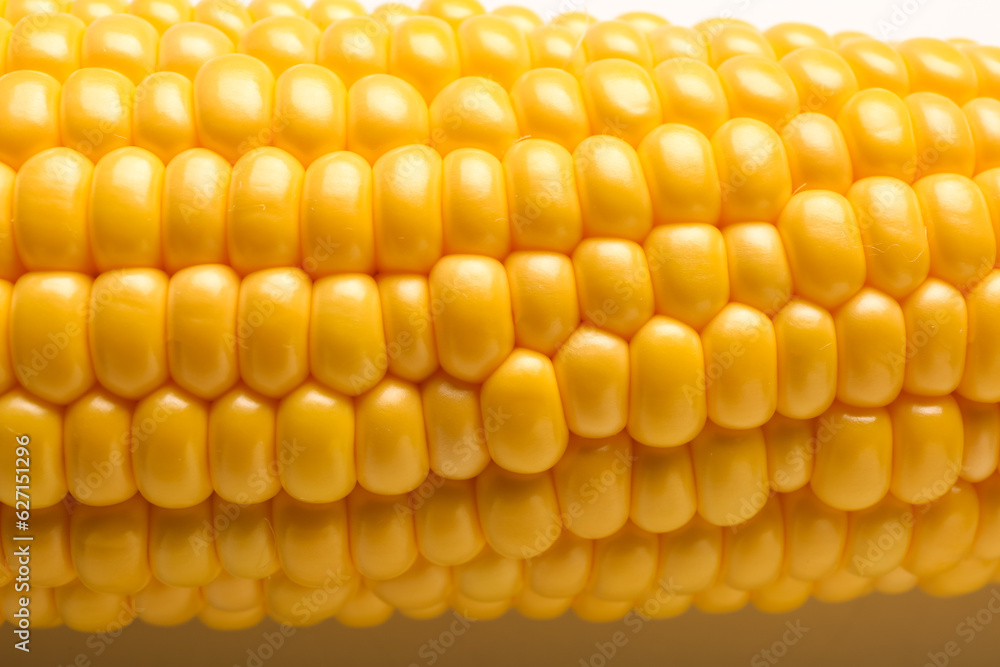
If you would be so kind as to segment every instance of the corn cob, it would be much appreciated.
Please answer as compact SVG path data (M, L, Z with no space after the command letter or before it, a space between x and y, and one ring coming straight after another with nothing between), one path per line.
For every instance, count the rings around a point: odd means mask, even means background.
M51 531L119 544L117 572L90 554L55 557L42 617L81 629L105 628L133 598L149 622L177 623L196 614L213 627L246 627L265 615L301 625L335 615L350 626L378 623L396 608L416 619L440 614L449 604L474 619L494 617L513 605L531 617L550 617L570 608L589 620L611 620L636 608L648 616L674 616L692 603L708 611L792 608L811 594L830 601L920 585L936 595L972 590L995 576L990 500L1000 444L996 293L998 55L991 47L917 39L897 46L788 23L762 33L738 21L710 21L688 30L643 13L601 23L577 12L544 24L529 11L509 7L487 16L475 1L431 0L417 12L392 4L365 16L351 0L328 0L307 9L294 0L134 3L127 11L112 0L73 3L11 0L0 30L0 162L0 311L0 327L10 332L0 356L0 415L35 437L36 503L78 527ZM318 614L290 618L323 587L286 571L309 546L266 534L272 504L320 513L337 504L345 561L361 572ZM181 557L161 584L153 557L153 526L189 525L231 502L247 505L237 526L216 544L223 567ZM844 550L912 503L928 513L878 573L851 571ZM666 542L691 538L719 547L693 564L698 586L663 603L652 579ZM592 493L585 483L621 466L599 507L572 514ZM119 540L124 526L150 536L149 554ZM385 523L393 508L413 506L415 523ZM445 517L458 517L463 533L435 534ZM246 554L271 554L266 571L244 562ZM67 514L59 503L67 492L87 504Z
M173 510L152 506L137 496L121 504L102 508L61 503L36 515L38 535L32 612L40 625L64 623L80 631L99 632L139 617L156 625L174 625L197 615L209 626L226 628L251 626L267 613L280 622L307 626L333 616L350 625L379 623L395 609L415 619L436 616L450 605L471 618L490 617L512 606L533 619L555 616L570 608L587 620L612 620L633 610L650 617L676 616L692 604L709 612L732 611L750 602L767 612L788 611L811 597L840 602L874 590L897 593L917 585L935 596L959 595L997 579L1000 556L1000 476L996 474L979 483L960 482L946 499L919 507L890 498L865 511L845 512L827 505L808 490L774 496L759 515L735 533L698 519L656 535L629 522L601 537L585 537L586 516L572 522L539 553L504 555L480 504L481 523L465 494L470 485L446 483L423 504L418 496L383 499L358 489L345 501L327 504L300 503L284 493L261 505L236 505L215 497L192 509ZM10 570L0 568L3 610L9 621L14 605ZM1 542L9 560L16 546L8 534ZM364 596L366 613L356 618L351 612ZM391 527L379 516L389 510Z

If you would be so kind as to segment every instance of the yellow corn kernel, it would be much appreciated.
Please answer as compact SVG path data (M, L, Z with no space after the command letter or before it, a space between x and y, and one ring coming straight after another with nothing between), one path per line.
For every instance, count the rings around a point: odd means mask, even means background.
M462 22L467 18L482 14L486 11L477 0L423 0L419 6L419 12L444 20L453 28L457 29Z
M516 345L532 349L548 356L553 355L575 330L580 321L579 302L577 296L576 281L572 263L564 254L541 252L514 252L506 257L505 270L509 284Z
M132 469L130 441L132 408L129 402L102 389L94 389L66 408L64 426L64 453L69 491L74 498L89 505L106 506L123 502L135 494L136 486Z
M487 544L499 554L508 558L535 558L561 542L559 534L564 533L554 483L549 472L526 475L508 471L495 464L490 464L476 479L476 501L480 522Z
M161 225L163 260L164 268L171 273L196 265L226 263L227 255L225 227L231 172L230 164L216 153L200 148L195 148L178 155L166 167L163 178Z
M390 151L376 162L373 169L375 254L378 268L384 271L428 271L442 253L441 193L442 161L437 152L427 146L407 146Z
M455 80L445 86L435 97L429 107L430 119L430 136L432 145L443 157L458 148L478 148L486 151L500 159L519 136L516 118L507 93L499 84L480 77L463 77Z
M955 400L948 396L931 398L903 395L890 406L894 441L891 493L904 502L920 504L935 500L945 494L957 480L962 466L963 436L963 420Z
M46 17L43 21L21 20L14 25L6 58L6 71L31 70L50 75L61 83L74 71L81 67L81 45L87 26L78 18L69 14L53 14Z
M311 64L316 62L319 41L321 36L320 30L303 16L280 14L258 19L241 34L237 46L238 52L254 57L268 67L275 78L279 77L290 68L302 64Z
M235 0L204 0L196 4L194 10L194 20L198 23L207 25L216 28L225 34L233 45L237 43L241 34L247 29L253 20L245 5Z
M658 64L672 59L687 58L708 64L709 60L706 42L699 33L691 28L674 25L668 25L656 29L648 35L654 62Z
M10 350L10 341L9 336L1 336L0 341L0 392L5 392L17 382ZM11 310L11 302L13 291L13 285L9 282L0 280L0 331L9 331Z
M284 572L288 579L301 586L316 588L327 588L332 597L354 590L359 579L352 563L348 544L347 503L343 501L331 503L303 503L280 491L272 503L272 517L274 524L275 542Z
M382 307L386 346L385 362L381 356L372 364L366 364L364 375L370 375L387 367L389 372L399 378L415 382L423 381L439 367L432 323L434 306L432 304L428 279L424 275L397 274L379 276L377 280Z
M559 503L570 518L565 523L566 529L581 537L591 539L605 538L622 529L629 517L632 470L632 440L625 432L610 437L593 439L571 436L566 451L553 468L553 478Z
M718 128L730 118L730 109L726 94L715 71L703 62L684 56L663 61L656 66L653 75L662 109L662 122L679 124L699 131L707 137L711 137Z
M908 392L925 396L947 395L955 390L960 382L965 363L968 323L967 307L961 293L949 284L932 277L906 298L902 304L907 336L907 349L903 389Z
M58 81L43 72L19 71L0 76L0 160L14 170L19 170L32 156L59 145L59 124L60 86Z
M158 44L160 36L156 29L144 19L128 14L112 14L95 20L87 27L83 36L81 48L81 61L84 68L102 68L119 72L129 79L134 85L138 85L144 78L156 70Z
M401 575L416 561L418 554L412 512L405 511L408 507L406 495L393 496L375 495L359 487L348 498L348 513L349 541L353 562L362 576L378 581L386 580Z
M633 455L627 464L623 459L616 467L632 464L633 468L630 515L631 521L644 530L661 534L679 530L695 517L697 508L694 473L690 449L686 446L667 448L649 447L635 443Z
M573 596L583 590L590 572L593 555L592 541L581 538L568 531L563 531L543 554L532 554L526 562L526 583L533 591L550 598L565 598Z
M332 391L313 381L307 381L281 399L277 410L275 440L277 444L278 469L282 487L290 496L303 503L331 503L345 498L356 485L355 452L355 413L352 399Z
M821 500L832 507L847 511L861 510L870 507L883 498L889 489L892 470L893 434L889 413L885 408L865 408L835 403L817 420L814 466L810 484L813 491Z
M205 403L175 386L167 385L148 395L137 403L132 421L133 465L138 489L150 503L166 508L180 508L193 506L208 498L212 492L207 441L208 408Z
M291 16L304 17L307 12L306 8L300 0L252 0L248 6L249 10L254 22L259 22L270 17L276 17Z
M993 268L996 258L996 241L985 200L980 189L968 178L955 174L938 174L918 181L914 187L926 225L929 250L931 274L954 285L963 291L968 291Z
M348 90L359 80L371 74L384 74L388 72L389 34L387 28L373 18L367 16L360 15L336 20L326 28L319 42L316 63L332 71L343 83ZM315 8L321 3L314 3L311 7Z
M585 325L578 328L559 349L552 359L568 428L572 433L588 438L603 438L612 436L622 431L627 424L629 395L629 354L628 343L618 336Z
M442 167L442 219L443 249L446 254L481 254L501 260L509 254L510 240L505 180L501 163L495 156L476 148L460 148L449 153L444 159Z
M492 10L491 14L505 18L514 24L522 33L526 35L536 28L543 26L542 19L532 10L525 7L514 5L503 5Z
M187 0L136 0L129 4L128 12L148 21L157 31L161 35L172 26L180 23L191 22L193 15L193 8Z
M276 495L281 487L278 479L275 440L275 420L276 406L274 402L244 387L236 387L211 404L208 419L208 444L209 466L213 487L218 497L227 502L240 504L263 503Z
M325 30L329 25L341 20L365 15L365 8L356 0L320 0L311 4L308 9L308 18L321 30Z
M617 59L595 61L585 68L581 82L592 134L614 136L622 139L634 147L638 146L645 136L662 122L662 110L657 92L649 72L633 62Z
M812 583L799 580L792 577L786 573L781 573L777 579L762 588L752 592L750 598L751 603L759 610L766 613L786 613L797 609L807 602L812 593L814 587Z
M519 131L522 136L549 140L559 144L569 151L573 151L580 142L591 133L580 82L570 73L552 67L537 67L524 73L510 88L511 103L516 115Z
M777 395L776 410L783 415L796 419L807 419L817 416L830 407L836 395L838 374L838 351L835 321L827 311L803 300L796 299L787 304L778 312L773 321L777 357Z
M239 376L237 362L237 334L248 335L249 322L237 324L238 301L240 288L238 278L230 268L223 266L197 266L180 270L171 278L167 297L166 336L168 342L167 351L170 376L179 386L203 399L214 399L234 385Z
M911 506L899 500L894 496L889 495L871 507L848 513L848 531L846 537L843 562L845 570L855 575L866 577L878 577L889 573L900 565L910 545L914 515Z
M38 13L49 15L67 12L69 2L62 0L10 0L10 2L5 2L4 6L0 6L0 9L5 9L4 17L11 25L15 25L23 18L29 15Z
M334 616L343 608L356 586L332 584L331 589L326 595L318 596L317 600L312 599L316 592L316 588L302 586L294 582L284 573L280 571L265 580L265 591L268 613L273 619L293 627L311 627L318 623ZM355 579L351 582L356 585L359 581Z
M64 405L83 395L94 382L94 373L87 342L87 324L92 281L86 276L74 273L32 272L24 276L15 284L10 304L10 324L9 333L11 360L21 386L42 399Z
M856 76L860 90L879 88L887 90L900 97L906 96L910 91L910 77L907 66L899 53L891 45L863 35L843 42L838 47L839 54L846 60Z
M11 437L10 443L3 451L3 461L6 470L0 478L4 483L0 499L6 506L14 508L18 500L23 500L23 488L20 499L16 495L16 486L24 486L20 481L15 484L16 476L24 475L23 468L30 468L32 477L31 494L31 506L38 509L50 507L60 502L67 492L67 481L65 475L63 443L62 412L58 407L37 398L20 389L16 389L0 396L0 413ZM27 448L28 454L19 453L19 448Z
M70 531L73 562L80 582L94 591L127 595L139 592L148 582L151 576L147 554L149 523L148 505L137 495L122 504L106 507L77 506L72 513Z
M698 501L698 513L712 525L725 526L737 525L754 517L765 506L769 493L769 487L765 444L761 429L731 430L708 423L698 436L691 441L691 447Z
M483 77L496 82L505 90L509 90L517 79L531 68L531 60L529 47L525 34L514 21L503 17L477 14L455 26L457 36L463 76Z
M630 390L628 428L630 435L643 444L655 447L673 447L688 442L700 432L705 423L707 413L706 398L705 360L701 340L696 332L683 323L661 316L654 316L637 332L630 342Z
M547 470L559 460L567 446L568 433L554 367L549 358L530 350L515 349L483 383L480 400L485 422L488 418L497 421L496 429L486 429L486 439L492 459L505 469L520 473L534 473Z
M799 102L803 111L819 113L835 120L844 104L859 90L857 79L846 60L830 48L804 47L782 57L779 64L791 79L798 94Z
M235 49L232 40L221 30L201 21L175 25L167 29L160 38L156 71L172 71L184 76L193 82L202 65L217 56L234 53Z
M752 590L762 588L778 579L785 556L785 528L783 521L781 504L777 498L771 498L760 509L758 513L734 529L723 531L723 548L720 578L727 585L738 590Z
M902 565L905 569L918 577L925 577L945 571L957 564L973 545L979 518L979 505L976 493L970 483L959 479L937 502L928 506L925 511L914 511L912 542Z
M777 400L777 354L774 328L770 320L759 311L741 304L728 304L706 327L701 334L706 362L706 400L708 417L717 424L726 428L739 429L755 428L767 422L775 411Z
M1000 407L993 403L979 403L958 396L954 396L962 416L964 442L960 477L971 482L980 482L990 477L997 468L998 461L1000 461Z
M336 617L339 622L347 627L356 628L372 627L383 623L391 617L394 611L393 607L389 605L376 596L368 587L361 585L348 600L338 613ZM394 6L401 6L394 3L389 3Z
M774 225L767 223L738 223L726 227L722 232L725 245L722 251L727 261L728 275L725 301L729 299L743 303L770 315L782 308L791 297L792 287L790 271L780 236ZM720 288L720 298L723 293Z
M974 173L978 175L983 172L1000 166L1000 99L980 97L972 100L961 108L971 132L972 145L975 155L975 162Z
M373 583L373 589L377 595L399 609L405 614L417 613L421 610L440 607L447 608L447 597L451 590L451 573L449 569L432 563L419 556L417 560L404 574L389 580Z
M780 138L773 129L761 122L750 118L735 118L722 125L712 138L711 143L719 174L722 207L719 220L721 224L750 221L772 222L777 219L792 195L791 180L787 157Z
M831 308L838 306L857 293L864 283L866 267L864 251L858 225L849 202L841 195L824 191L811 191L795 194L781 213L777 226L784 243L796 292L824 307Z
M278 148L265 147L253 150L243 155L234 165L228 195L226 230L229 262L240 275L274 267L297 266L300 260L300 233L298 221L304 174L303 166L289 154Z
M723 188L728 188L728 183L720 183L720 172L716 167L716 157L707 139L697 131L684 125L671 123L659 127L650 132L639 146L638 153L650 192L655 224L686 222L700 222L714 225L719 223Z
M941 94L951 99L959 105L963 105L976 95L978 85L975 68L957 47L941 40L930 38L913 38L894 45L897 51L907 65L912 93L927 91Z
M446 85L458 78L461 74L458 46L454 30L444 20L431 16L415 16L403 20L393 27L389 48L388 72L413 86L429 106Z
M773 490L780 493L791 493L807 485L812 475L814 452L816 444L814 438L814 424L812 420L790 418L781 414L777 414L762 427L766 447L770 485Z
M912 188L904 182L890 177L871 177L857 180L846 195L853 208L865 250L865 261L868 284L896 298L902 298L922 284L929 273L930 255L920 204Z
M137 87L135 103L133 107L133 140L136 146L148 150L166 165L180 153L197 146L194 122L193 105L193 88L190 80L175 72L158 72L148 77Z
M529 586L525 586L519 593L516 600L516 608L519 614L529 619L536 620L546 620L558 618L567 612L573 601L570 597L554 598L540 595Z
M903 386L905 363L908 354L904 312L898 303L886 295L872 288L864 288L834 314L837 343L838 375L837 398L845 403L862 407L875 407L887 405L896 398Z
M310 366L313 377L337 392L356 396L375 386L382 378L386 369L379 360L386 355L386 343L377 285L371 276L360 274L344 274L323 278L313 285L310 315Z
M731 21L720 18L718 23L711 25L704 23L695 26L702 38L706 40L710 57L710 64L716 69L733 57L744 55L767 58L773 61L777 60L774 50L764 36L755 28L743 22Z
M11 24L0 15L0 70L6 72L6 60L8 47L11 35L13 30ZM0 10L5 10L5 4L0 5Z
M39 541L31 547L32 582L37 586L54 587L66 585L76 579L77 575L71 550L70 512L65 503L58 503L49 507L40 508L36 505L32 508L31 525L32 536ZM3 549L6 554L6 561L13 566L20 565L17 550L23 546L23 542L14 540L15 531L5 531L3 538ZM16 519L16 511L13 506L2 505L0 509L0 517L9 525Z
M839 566L847 535L848 513L832 508L820 501L810 489L805 488L782 497L782 507L785 525L786 545L786 566L791 577L805 581L814 581L834 573Z
M155 578L165 584L181 587L204 586L214 581L221 572L221 567L215 547L215 531L205 530L205 526L211 526L214 519L211 500L206 500L189 508L171 509L161 508L154 504L150 506L149 553L150 568Z
M915 180L931 174L955 174L971 178L975 165L975 148L969 123L959 106L946 97L930 92L911 93L904 101L911 117L917 151Z
M454 583L456 592L471 603L507 603L522 585L523 579L522 560L503 556L487 545L473 560L454 568ZM455 605L461 614L461 605Z
M278 398L285 395L304 380L308 374L308 330L312 287L304 273L297 269L270 269L251 274L241 282L238 307L237 336L239 366L242 380L253 389L267 396Z
M781 129L799 110L799 97L792 79L772 58L750 55L740 55L726 60L717 70L732 116L751 118Z
M813 26L801 23L788 22L775 25L763 32L764 37L768 40L775 52L776 57L780 59L793 51L809 48L819 48L832 50L834 45L830 37L821 29Z
M995 330L1000 312L1000 271L993 270L967 294L967 305L969 317L968 340L965 369L957 391L963 396L970 399L985 402L993 402L1000 401L1000 380L996 374L1000 369L1000 350L996 347L1000 339L1000 331Z
M74 16L80 19L88 25L96 19L106 15L124 13L127 11L127 3L122 0L75 0L70 7L69 11Z
M149 584L133 598L138 618L148 624L161 627L175 627L192 619L200 612L204 603L197 588L185 588L168 586L151 577Z
M237 612L255 609L262 603L263 591L263 581L234 576L224 570L217 578L203 587L202 593L207 605L219 610L227 612Z
M164 169L162 162L147 150L135 147L127 147L111 152L101 159L94 168L88 214L88 221L91 250L97 270L102 271L140 266L157 268L161 266L161 210Z
M93 67L88 67L74 71L66 80L63 85L59 115L61 141L63 145L78 152L95 162L116 149L132 144L132 107L135 91L133 84L125 76L114 71Z
M847 602L869 594L874 588L874 583L869 577L859 577L842 568L830 576L815 582L813 596L818 600L829 603L838 602Z
M730 288L726 246L721 231L708 224L679 224L661 225L646 237L645 253L649 268L657 313L680 320L695 329L701 329L729 302Z
M421 387L421 396L427 433L430 468L436 474L445 479L462 480L473 478L481 472L490 461L489 453L486 444L486 433L481 411L478 386L455 379L440 371L423 383ZM487 423L490 429L496 429L497 421L488 415Z
M166 331L168 283L167 276L157 269L129 269L104 273L94 281L89 304L89 336L95 376L102 385L114 394L130 399L139 399L167 380Z
M375 264L372 201L372 168L358 155L347 152L337 152L320 157L305 170L299 214L300 250L305 272L314 278L342 272L358 272L373 273Z
M588 62L609 59L621 59L633 62L647 69L653 66L652 55L649 46L641 32L628 22L616 19L600 21L589 26L583 35L581 44L585 52Z
M782 128L781 137L788 157L793 191L812 190L827 190L845 195L853 182L853 169L849 152L839 126L829 117L819 113L804 112L794 118Z
M266 615L266 609L262 599L251 607L243 610L235 611L224 611L206 603L199 614L199 621L208 628L215 630L238 630L250 628L262 621ZM258 597L263 598L262 594Z
M484 549L485 543L476 510L475 497L475 484L473 480L442 480L432 493L426 497L414 498L414 518L417 542L421 555L432 563L444 566L456 566L469 562ZM420 494L419 488L415 493Z
M25 591L24 595L29 601L32 617L32 627L39 628L56 627L62 623L62 618L56 604L55 588L36 586L29 591ZM20 608L19 599L15 599L14 586L8 586L3 589L3 596L2 603L5 620L13 625L18 621L14 615L16 609Z
M660 534L659 562L658 581L672 582L676 591L680 594L689 595L706 590L715 583L721 563L722 555L722 530L706 521L701 516L695 516L692 520L676 531Z
M101 633L120 632L132 622L137 610L126 595L94 591L79 580L55 590L55 601L62 621L67 627L80 632Z
M997 47L973 44L960 45L959 49L966 58L972 63L975 70L978 84L978 97L997 98L998 71L1000 71L1000 60L998 56Z
M548 250L567 253L577 246L582 236L581 212L571 155L565 148L549 140L529 138L515 143L503 158L511 225L512 247L516 250Z
M358 483L371 492L387 495L412 491L426 478L429 471L429 461L422 406L418 387L410 383L388 377L356 400L356 427L355 431Z
M346 143L346 90L338 78L324 67L312 64L304 64L291 67L278 76L275 85L274 118L272 122L273 145L288 152L306 168L321 156L345 149Z
M269 69L258 60L243 54L226 54L212 59L199 70L194 82L195 101L194 106L195 126L202 146L218 153L231 162L236 162L242 155L259 146L270 143L270 129L273 104L274 78Z
M578 245L572 256L582 317L586 321L628 340L654 313L654 299L650 272L642 248L632 241L607 239L586 239Z
M883 89L867 89L863 88L842 107L837 119L851 156L855 178L860 179L872 176L889 176L909 183L913 182L918 156L912 123L906 104L895 94Z
M633 148L621 140L603 136L596 136L586 139L578 145L574 153L574 161L580 199L584 235L589 236L607 236L625 238L638 242L645 238L652 225L652 214L650 197L637 154Z
M220 561L225 571L236 577L254 580L259 580L271 576L280 570L272 524L270 503L259 503L240 507L237 515L224 524L224 528L218 531L216 537L216 547ZM212 498L215 511L215 526L228 519L227 511L231 511L232 505L218 496Z
M658 562L658 552L659 546L657 536L629 523L614 535L595 540L592 570L584 595L591 595L600 600L632 603L653 584Z
M983 558L990 559L995 558L1000 551L1000 475L992 474L987 478L974 486L978 497L980 512L976 538L973 549L973 555Z

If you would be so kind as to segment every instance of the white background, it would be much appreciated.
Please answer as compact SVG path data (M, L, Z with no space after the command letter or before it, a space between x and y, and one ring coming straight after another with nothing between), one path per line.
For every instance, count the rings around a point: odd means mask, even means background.
M814 24L831 34L846 30L857 30L886 41L896 41L919 36L929 36L942 38L965 37L990 45L1000 45L1000 0L539 0L479 0L488 9L511 4L530 7L545 20L568 9L586 11L601 19L609 19L628 11L649 11L664 17L674 24L690 26L706 18L728 16L743 19L763 30L777 23L795 21ZM384 0L361 0L370 11ZM403 0L403 4L417 7L420 0Z

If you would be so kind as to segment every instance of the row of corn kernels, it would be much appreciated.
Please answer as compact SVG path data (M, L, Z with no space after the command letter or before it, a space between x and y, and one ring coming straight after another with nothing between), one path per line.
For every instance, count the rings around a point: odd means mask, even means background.
M134 405L97 389L63 411L15 390L0 398L0 415L16 433L32 433L35 507L55 506L69 492L77 501L97 507L121 503L139 491L148 502L173 509L195 506L215 492L223 499L244 504L268 501L283 489L300 501L319 504L341 500L358 488L388 497L424 490L428 477L456 482L470 497L474 489L499 503L496 516L519 513L517 506L503 506L504 497L543 498L534 519L543 533L553 523L592 537L613 532L630 520L653 533L677 529L697 513L714 525L734 525L757 515L771 491L792 492L807 486L824 502L843 511L864 510L891 495L904 502L925 503L945 495L959 479L981 481L997 470L1000 441L1000 414L996 405L963 400L902 396L888 408L854 408L837 403L816 420L796 420L775 416L762 429L728 430L709 423L688 443L669 448L643 446L625 432L606 438L531 439L539 429L523 423L514 401L490 406L481 419L479 389L440 374L419 386L389 378L355 401L310 382L276 402L240 386L210 405L169 384ZM0 500L14 505L14 449L10 449L6 488ZM534 473L509 472L513 463L542 470ZM587 512L567 520L565 512L580 504ZM591 503L603 493L600 507Z
M950 172L970 176L997 165L996 117L1000 115L1000 101L987 95L957 102L931 89L901 97L889 90L849 87L832 94L824 81L795 81L769 60L745 55L727 62L719 72L690 58L666 61L650 72L633 63L617 59L595 62L578 79L556 68L529 69L512 84L509 93L499 83L479 76L453 76L426 102L410 83L392 73L345 80L321 65L305 64L273 75L262 61L244 54L226 54L214 58L191 80L176 71L153 72L134 81L110 69L92 66L70 69L62 78L52 78L41 64L0 77L3 160L16 169L38 151L62 143L96 161L112 150L132 143L149 149L165 161L199 144L217 151L232 162L252 148L272 144L286 149L307 166L320 155L347 147L372 162L392 148L411 143L431 143L443 154L460 147L480 147L500 157L519 136L549 139L572 151L590 134L616 135L636 147L657 125L679 123L711 137L730 118L751 118L780 131L791 154L793 186L818 178L847 190L854 160L855 176L894 175L909 181L927 174ZM786 57L804 59L815 50L802 49ZM785 91L782 99L767 99L773 90ZM813 73L818 67L803 62L802 70Z
M834 590L845 584L859 596L883 577L923 586L933 594L959 594L985 585L994 575L1000 552L1000 479L996 475L974 486L963 482L938 502L916 506L887 500L868 511L847 513L832 509L807 491L773 497L759 516L733 529L718 528L697 518L675 531L656 536L630 523L609 536L590 540L568 532L548 536L545 550L504 556L493 548L489 531L479 532L474 508L458 506L448 486L437 490L445 499L429 495L420 503L352 498L325 506L302 505L284 495L262 505L237 506L216 500L185 511L148 507L137 497L116 507L98 508L57 506L39 514L37 531L45 536L33 556L33 585L47 588L71 585L76 581L90 591L119 596L140 595L152 581L176 588L202 588L200 597L224 608L243 607L234 600L275 602L269 588L314 595L316 588L343 602L361 584L389 605L414 613L447 604L450 593L482 602L507 602L526 589L564 610L582 597L628 609L660 587L667 598L701 595L720 585L736 593L792 588L799 605L811 594L832 599ZM8 560L14 557L15 543L8 538L2 544ZM15 574L5 566L0 572L5 585Z

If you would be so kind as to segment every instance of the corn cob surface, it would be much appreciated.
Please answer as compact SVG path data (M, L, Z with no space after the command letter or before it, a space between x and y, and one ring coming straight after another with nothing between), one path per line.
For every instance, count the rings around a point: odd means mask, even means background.
M687 29L639 12L605 22L574 12L544 23L530 10L507 6L488 14L473 0L427 0L416 10L390 3L368 14L354 0L234 1L0 0L0 331L0 423L32 437L33 504L50 543L38 575L40 622L94 632L134 618L170 626L196 616L213 628L247 627L266 615L300 626L334 616L349 625L375 625L393 612L426 619L452 607L471 618L491 618L511 608L545 619L571 609L587 620L677 615L692 604L706 611L794 609L811 595L829 602L919 586L935 596L965 593L997 578L1000 434L1000 273L996 269L1000 203L1000 50L959 40L914 39L895 44L790 23L760 31L740 21L715 19ZM0 532L12 524L14 447L0 449ZM5 614L15 605L9 583L2 591Z

